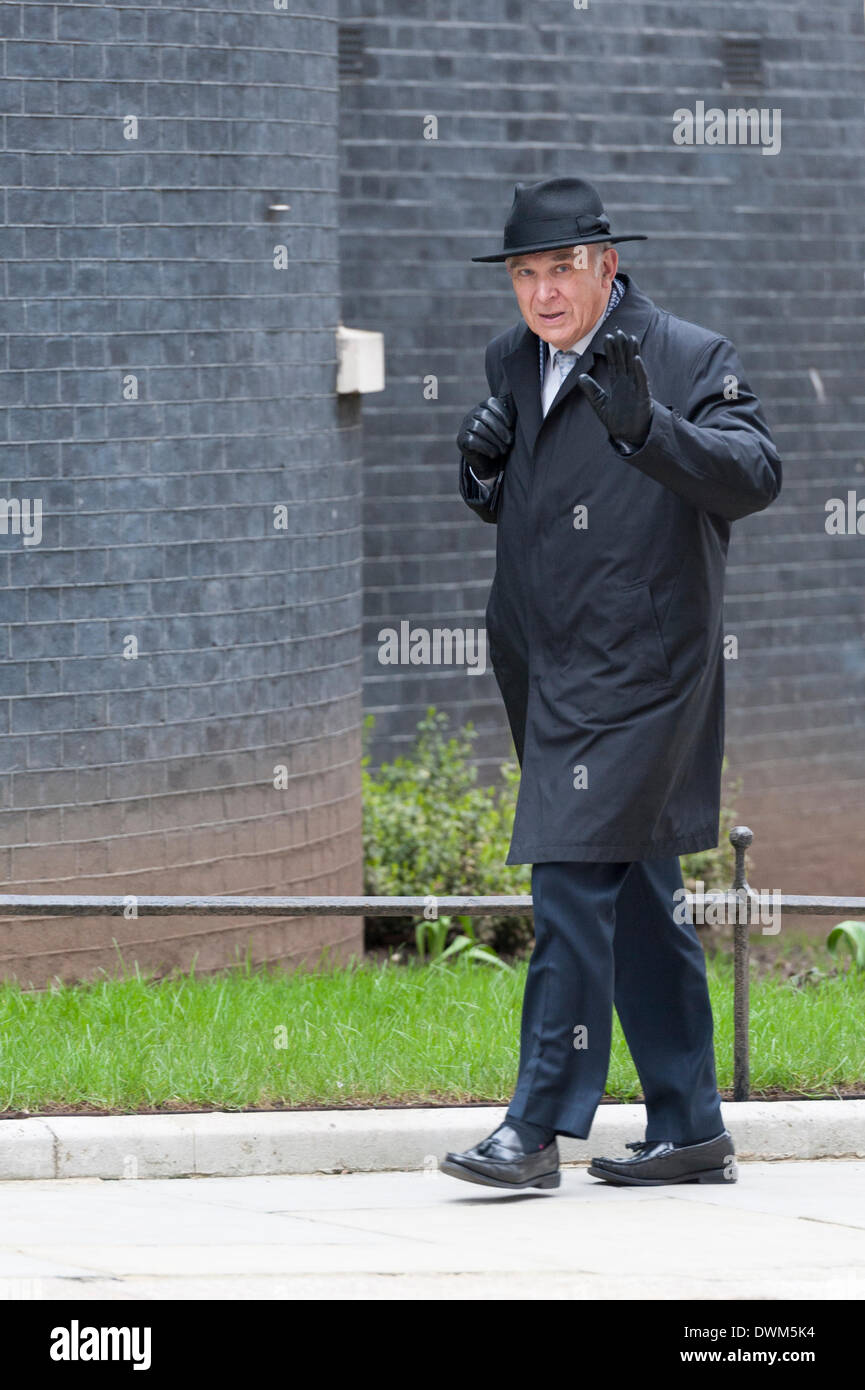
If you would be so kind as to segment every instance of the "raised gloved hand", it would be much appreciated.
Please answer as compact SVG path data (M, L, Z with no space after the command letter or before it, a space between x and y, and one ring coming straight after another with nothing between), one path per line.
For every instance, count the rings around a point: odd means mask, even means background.
M645 369L639 354L639 341L634 335L626 335L620 328L615 335L607 334L604 340L605 353L610 370L609 392L605 391L592 377L585 373L579 375L578 384L587 398L612 439L625 442L639 448L644 444L649 432L654 405Z
M516 415L513 399L510 393L506 392L500 397L490 397L467 414L457 435L457 446L474 474L481 481L492 478L500 471L513 444Z

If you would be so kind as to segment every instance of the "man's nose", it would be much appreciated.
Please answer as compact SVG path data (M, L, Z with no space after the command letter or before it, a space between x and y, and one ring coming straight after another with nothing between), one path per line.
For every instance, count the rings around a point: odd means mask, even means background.
M538 287L537 296L542 302L547 302L555 298L558 293L558 288L553 281L541 280Z

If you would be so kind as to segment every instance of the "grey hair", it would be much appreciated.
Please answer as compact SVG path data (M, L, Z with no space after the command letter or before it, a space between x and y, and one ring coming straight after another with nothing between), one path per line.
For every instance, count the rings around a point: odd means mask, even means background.
M591 257L593 266L597 266L604 252L612 247L612 243L610 241L601 243L588 243L592 252L596 253ZM514 262L518 257L515 255L506 257L504 262L506 269L510 270Z

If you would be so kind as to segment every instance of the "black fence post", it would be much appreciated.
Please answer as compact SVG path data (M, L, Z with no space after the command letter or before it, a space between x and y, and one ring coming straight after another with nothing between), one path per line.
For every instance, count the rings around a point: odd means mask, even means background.
M749 934L751 915L751 891L747 882L745 859L746 852L753 840L753 832L747 826L736 826L730 831L729 838L735 850L735 867L733 887L737 898L734 926L734 1077L733 1100L744 1101L749 1100L750 1088L749 1045ZM742 921L741 902L743 892L745 903L744 921Z

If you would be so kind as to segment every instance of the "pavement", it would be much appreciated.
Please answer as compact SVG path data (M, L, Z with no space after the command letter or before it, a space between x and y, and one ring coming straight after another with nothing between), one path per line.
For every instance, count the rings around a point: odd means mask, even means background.
M564 1168L562 1187L550 1192L503 1194L456 1181L434 1169L407 1172L156 1179L56 1179L0 1182L0 1298L46 1300L389 1300L540 1299L861 1300L865 1294L865 1161L740 1162L735 1185L621 1189L593 1179L581 1165Z
M438 1171L444 1153L473 1145L502 1121L506 1107L472 1106L449 1108L50 1117L0 1120L0 1300L115 1299L758 1299L859 1300L865 1297L865 1100L726 1103L721 1109L737 1150L738 1183L637 1189L615 1188L587 1174L592 1155L623 1153L625 1141L645 1136L645 1109L638 1105L600 1105L588 1142L558 1137L564 1177L560 1189L509 1194L461 1182Z

